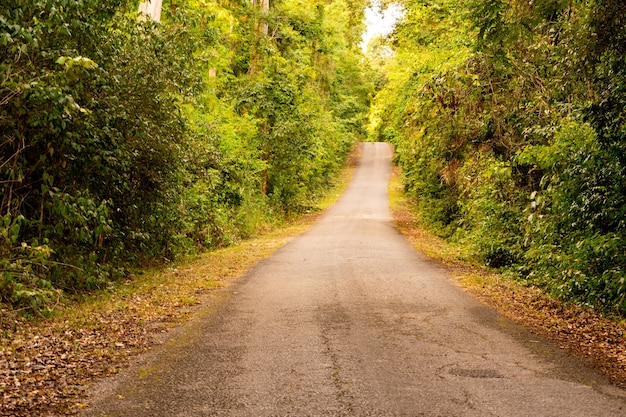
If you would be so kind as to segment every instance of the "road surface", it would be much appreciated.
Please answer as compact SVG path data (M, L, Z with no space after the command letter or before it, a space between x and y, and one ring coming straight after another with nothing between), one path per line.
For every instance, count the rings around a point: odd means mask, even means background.
M248 276L230 290L229 299L216 309L211 307L136 367L96 388L91 405L82 416L476 416L626 416L626 394L576 360L485 307L457 288L440 266L414 251L394 228L388 208L387 185L391 170L389 145L380 143L363 145L361 161L348 190L311 230L294 240L252 270Z

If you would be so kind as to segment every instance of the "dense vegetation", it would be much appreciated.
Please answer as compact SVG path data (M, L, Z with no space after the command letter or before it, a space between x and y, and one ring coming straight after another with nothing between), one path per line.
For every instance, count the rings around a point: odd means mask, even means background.
M137 15L138 0L2 0L0 12L0 304L43 312L59 295L103 288L127 273L128 266L174 257L197 250L231 243L289 215L306 210L329 183L353 142L364 134L362 127L373 86L358 66L364 0L311 1L287 0L272 2L269 11L248 0L164 1L161 24Z
M0 304L43 312L59 295L101 289L128 273L129 266L176 258L184 253L229 244L297 212L307 211L329 183L353 142L364 137L363 124L373 90L380 89L370 111L370 138L394 142L408 192L416 197L422 221L442 235L465 246L482 261L562 297L624 315L626 304L626 5L614 0L401 0L406 13L391 37L370 43L370 65L383 71L374 73L365 66L358 46L366 0L276 0L267 11L262 0L165 0L160 24L137 16L138 0L4 0L0 8Z
M386 66L386 84L374 102L370 125L372 137L395 143L407 190L417 198L421 219L445 237L464 244L486 264L508 271L525 282L543 287L564 299L580 301L608 312L626 314L626 70L626 3L613 0L402 0L406 14L388 41L377 48L392 47L396 56Z

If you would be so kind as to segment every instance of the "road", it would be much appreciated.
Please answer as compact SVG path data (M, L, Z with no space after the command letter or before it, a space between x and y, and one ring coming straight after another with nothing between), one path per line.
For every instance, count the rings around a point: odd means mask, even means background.
M311 230L295 239L252 270L241 282L231 288L228 299L218 307L207 306L205 312L136 366L96 388L91 405L82 416L540 416L626 416L626 393L554 346L486 308L455 286L443 268L413 250L394 228L388 208L387 184L391 170L391 150L386 144L364 144L361 159L348 190Z

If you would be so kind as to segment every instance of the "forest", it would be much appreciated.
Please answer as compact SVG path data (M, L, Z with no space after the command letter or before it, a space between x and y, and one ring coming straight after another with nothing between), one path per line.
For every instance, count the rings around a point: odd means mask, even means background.
M102 289L144 265L170 261L182 255L227 245L258 233L284 219L313 209L312 204L332 181L354 142L365 139L364 125L374 86L359 64L363 54L358 46L363 28L364 0L308 1L297 0L265 2L242 0L171 0L163 2L160 23L138 12L139 0L5 0L0 5L0 303L13 308L45 314L58 297Z
M616 0L384 0L382 6L399 5L404 13L390 36L372 39L365 55L360 46L368 0L164 0L160 23L138 14L139 0L3 0L0 9L0 304L45 315L59 296L100 290L145 265L168 262L187 254L236 243L292 216L315 209L315 202L330 185L354 143L365 140L392 142L407 192L413 199L422 225L463 248L473 258L521 282L538 287L562 299L576 301L609 314L626 315L626 3Z
M402 167L406 191L414 198L421 222L443 237L463 247L468 255L526 284L536 286L564 300L575 301L604 312L624 316L626 308L626 3L614 0L402 0L405 13L391 37L370 45L374 57L385 57L393 50L393 59L378 61L385 69L386 83L373 102L369 127L371 138L393 142L397 151L397 163Z

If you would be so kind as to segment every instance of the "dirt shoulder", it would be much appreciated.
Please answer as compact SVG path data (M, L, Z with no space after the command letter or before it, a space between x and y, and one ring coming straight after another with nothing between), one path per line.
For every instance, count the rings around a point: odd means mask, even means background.
M233 247L204 254L178 263L161 270L149 271L96 296L79 302L64 302L52 318L33 322L7 310L2 311L2 323L0 343L0 416L19 416L72 414L84 406L80 401L87 387L99 378L113 375L129 363L130 359L160 343L171 328L187 320L198 305L208 302L247 271L249 267L268 256L294 236L302 232L315 218L309 217L292 226Z
M488 268L472 265L459 259L459 251L439 238L421 228L406 199L401 195L401 185L396 171L390 186L391 207L397 227L416 249L445 265L462 288L485 304L495 309L501 314L551 340L563 349L584 360L600 372L608 376L613 383L626 388L626 320L613 320L580 306L565 303L550 297L537 288L523 286L494 272Z
M60 303L54 316L36 321L28 321L15 312L0 308L0 416L72 415L86 405L81 402L87 388L100 378L112 375L127 366L133 358L162 342L172 328L192 317L198 306L216 299L252 266L304 231L315 222L317 215L313 214L300 219L288 226L233 247L203 254L160 269L146 272L94 296L80 301L64 301ZM609 320L584 309L566 305L545 296L535 289L522 287L503 279L490 271L458 261L453 248L417 227L417 223L396 190L392 206L398 227L417 248L432 258L442 261L467 291L512 319L554 340L562 347L589 361L619 385L626 387L626 323ZM339 188L326 204L342 194ZM349 174L347 170L343 183L348 184Z
M199 306L217 302L227 287L233 284L254 265L309 228L321 213L339 197L349 183L361 148L355 147L337 185L318 205L319 211L299 217L254 239L247 240L234 246L194 256L168 266L147 270L90 297L73 301L65 299L59 302L52 317L29 321L18 312L9 310L0 305L0 416L69 415L74 414L87 405L81 402L88 387L101 378L116 374L140 354L163 342L171 329L190 319Z

